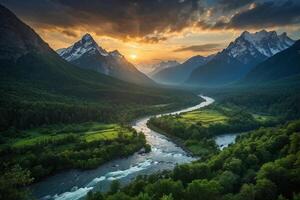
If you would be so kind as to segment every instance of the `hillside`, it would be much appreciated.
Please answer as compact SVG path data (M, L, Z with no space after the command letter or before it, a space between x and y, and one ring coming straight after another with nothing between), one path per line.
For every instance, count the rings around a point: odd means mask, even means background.
M267 82L271 82L279 84L279 83L284 84L284 82L292 82L297 80L296 75L299 75L300 71L300 41L297 41L294 45L287 49L271 57L265 61L257 65L254 69L250 71L247 75L240 83L245 84L266 84Z
M11 127L22 128L26 128L46 124L62 122L79 122L92 120L105 121L120 121L129 120L146 112L154 112L159 109L168 109L178 100L182 102L177 94L185 95L193 99L193 95L176 91L172 91L155 88L146 88L124 82L102 74L89 70L84 70L74 66L65 61L61 58L28 26L21 21L12 13L4 7L0 5L0 20L1 24L0 31L0 62L1 66L0 71L0 89L1 93L0 104L0 122L1 130ZM163 108L157 107L153 108L153 105L168 103L168 106Z

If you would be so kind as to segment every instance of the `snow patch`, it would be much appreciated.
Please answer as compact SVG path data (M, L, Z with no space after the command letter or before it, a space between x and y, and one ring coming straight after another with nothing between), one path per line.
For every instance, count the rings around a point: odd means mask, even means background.
M91 54L92 55L98 52L99 53L103 56L107 56L109 55L107 51L99 46L94 40L91 35L87 34L83 36L82 39L77 42L73 45L67 48L57 50L57 53L63 58L68 61L72 61L77 59L81 57L83 55L87 53Z
M254 33L250 33L246 31L242 33L240 37L238 37L235 41L231 43L225 51L226 51L229 56L233 57L246 64L251 60L251 57L258 58L263 56L270 57L281 51L282 51L294 44L294 41L288 37L286 33L279 35L274 31L267 32L266 30L262 30L262 31Z

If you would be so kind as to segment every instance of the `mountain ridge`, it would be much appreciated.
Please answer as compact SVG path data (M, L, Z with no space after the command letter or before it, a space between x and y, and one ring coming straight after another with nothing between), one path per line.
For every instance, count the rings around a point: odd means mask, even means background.
M190 58L183 63L179 65L164 69L156 73L151 76L154 80L160 83L169 84L179 84L185 81L193 70L197 67L202 65L208 62L214 55L209 56L205 57L203 56L197 55Z
M300 72L300 40L298 40L290 47L284 50L269 58L252 69L246 76L246 77L239 82L241 84L264 84L268 82L280 82L280 80L285 79L287 80L284 82L287 82L289 78L294 79L293 77L299 76Z
M97 72L117 78L121 80L134 83L147 85L154 84L154 82L144 74L135 68L135 66L131 63L117 50L109 52L97 44L91 35L87 33L78 41L69 47L62 49L57 50L57 52L62 58L71 63L81 68L93 70Z
M168 60L166 61L162 61L152 66L153 70L149 73L150 76L154 76L152 75L156 74L165 69L179 65L181 64L175 60Z
M229 84L242 78L254 67L259 63L264 61L269 57L287 48L295 42L288 37L286 33L279 35L274 31L267 32L263 30L258 32L252 33L247 32L249 31L244 31L241 35L228 45L228 47L223 50L216 55L212 60L203 66L199 66L192 72L190 77L186 81L187 84L194 85L209 85L207 86L216 85L224 85Z

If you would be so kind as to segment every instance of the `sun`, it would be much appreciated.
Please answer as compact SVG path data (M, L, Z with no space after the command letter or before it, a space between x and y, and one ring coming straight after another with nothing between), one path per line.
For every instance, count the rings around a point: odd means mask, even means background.
M133 60L137 59L137 55L136 54L132 54L131 53L130 58Z

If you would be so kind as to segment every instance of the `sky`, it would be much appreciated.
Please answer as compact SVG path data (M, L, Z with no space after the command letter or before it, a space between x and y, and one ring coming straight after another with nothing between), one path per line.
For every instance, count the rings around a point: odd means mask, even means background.
M4 5L35 30L53 49L68 47L78 40L86 33L90 33L100 46L109 51L117 49L131 61L136 64L150 64L165 60L176 60L181 62L195 55L208 55L216 53L224 48L244 31L255 32L264 29L277 31L278 33L287 32L292 39L300 39L300 0L294 0L0 0L0 4Z

